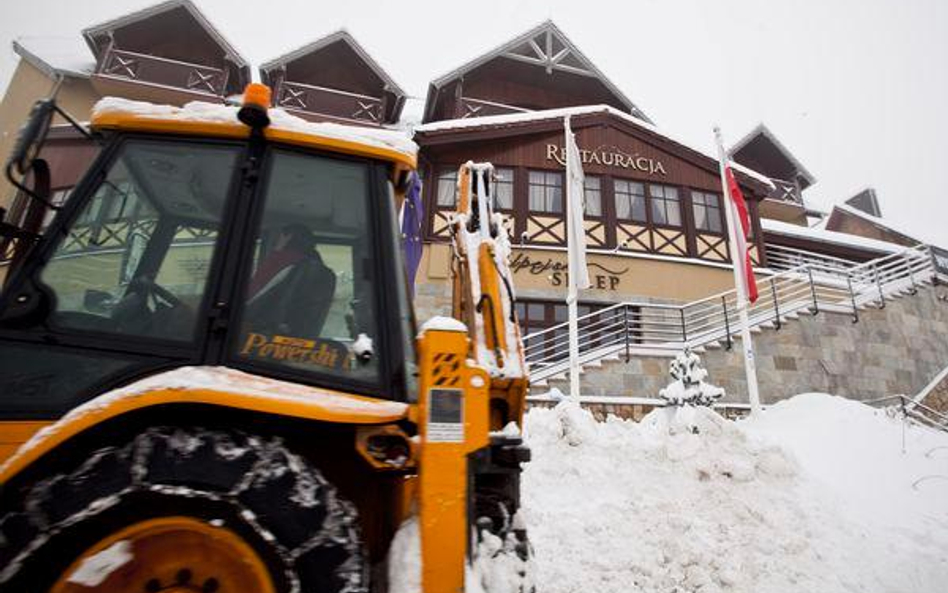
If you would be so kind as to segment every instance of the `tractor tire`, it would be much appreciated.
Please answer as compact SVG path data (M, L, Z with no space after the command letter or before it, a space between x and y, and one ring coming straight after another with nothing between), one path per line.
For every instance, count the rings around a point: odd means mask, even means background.
M314 466L285 447L281 440L238 432L196 428L164 427L148 429L124 445L103 447L86 456L71 469L22 487L15 508L3 509L0 518L0 591L99 592L111 591L154 593L168 589L224 593L255 590L276 593L367 593L368 573L355 506L344 500Z

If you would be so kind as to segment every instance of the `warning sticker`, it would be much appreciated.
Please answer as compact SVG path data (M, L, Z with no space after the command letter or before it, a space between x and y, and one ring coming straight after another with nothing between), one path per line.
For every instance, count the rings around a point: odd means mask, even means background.
M463 391L459 389L451 389L431 388L429 392L429 410L427 430L427 441L432 442L464 442L463 405Z

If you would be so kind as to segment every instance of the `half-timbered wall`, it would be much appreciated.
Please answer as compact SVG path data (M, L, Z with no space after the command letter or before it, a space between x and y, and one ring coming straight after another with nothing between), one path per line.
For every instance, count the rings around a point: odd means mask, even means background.
M635 135L608 125L596 125L577 130L577 140L584 157L584 171L587 177L587 212L585 218L587 248L700 259L720 263L729 261L719 176L669 153ZM562 131L526 133L520 136L426 147L421 140L426 162L426 210L428 214L428 240L441 241L449 239L448 221L454 209L450 194L459 164L468 160L489 161L502 170L503 181L513 185L513 207L504 211L513 245L566 246L564 158ZM756 247L751 254L757 264L760 234L756 200L749 199ZM717 216L717 221L696 223L693 194L697 195L702 217ZM540 201L558 188L560 197L554 209ZM661 207L670 196L677 196L677 212ZM644 207L638 208L628 205L630 200L639 200ZM590 194L597 207L589 211Z

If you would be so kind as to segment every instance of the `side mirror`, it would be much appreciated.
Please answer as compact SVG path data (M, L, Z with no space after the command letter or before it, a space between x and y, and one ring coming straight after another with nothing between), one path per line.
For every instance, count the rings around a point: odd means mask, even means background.
M21 128L7 163L7 172L14 168L21 176L26 174L30 169L34 160L38 155L47 136L55 110L55 102L50 99L43 99L35 103L26 122Z

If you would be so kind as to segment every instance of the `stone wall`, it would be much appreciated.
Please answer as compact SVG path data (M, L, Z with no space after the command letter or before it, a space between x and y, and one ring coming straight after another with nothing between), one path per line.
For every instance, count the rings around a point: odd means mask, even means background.
M870 307L859 312L860 322L853 323L851 315L825 312L785 322L781 330L766 329L753 335L762 403L771 403L798 393L814 391L827 392L863 400L894 394L913 395L922 390L948 363L948 302L940 298L948 289L928 286L920 288L917 295L888 300L885 309ZM601 367L586 367L581 379L583 395L658 397L658 391L668 383L667 371L670 359L665 357L633 357L631 361L604 361ZM723 386L727 393L725 401L746 402L748 397L739 340L732 350L714 349L701 354L712 384ZM562 379L550 381L550 385L568 393L568 384ZM536 391L542 393L549 387L537 386Z
M451 316L452 301L451 296L452 289L450 282L441 281L437 282L428 281L415 283L414 305L416 317L420 327L426 320L436 316Z

